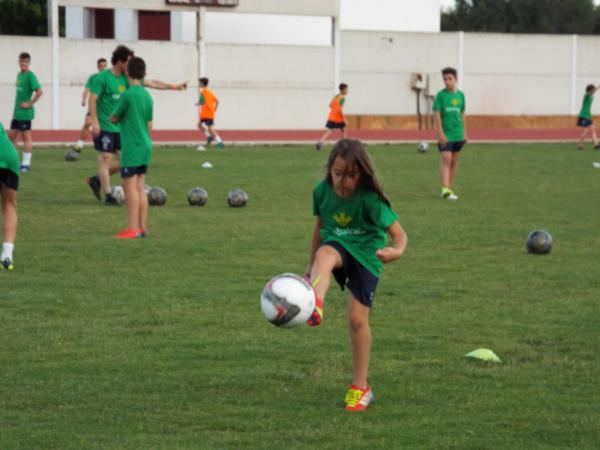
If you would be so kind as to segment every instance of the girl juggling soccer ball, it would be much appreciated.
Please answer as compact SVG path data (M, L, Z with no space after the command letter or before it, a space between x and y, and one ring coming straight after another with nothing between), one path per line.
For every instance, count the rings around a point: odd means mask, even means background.
M315 311L307 323L312 326L318 326L323 319L324 300L333 276L342 289L347 287L349 291L348 319L353 358L353 379L345 398L346 411L360 411L366 409L375 397L367 379L371 345L371 333L369 325L369 315L378 281L383 265L400 258L406 248L407 238L375 174L371 161L362 144L358 140L343 139L334 146L329 157L325 179L316 186L313 193L313 210L316 220L312 236L312 246L306 273L314 287L317 299Z

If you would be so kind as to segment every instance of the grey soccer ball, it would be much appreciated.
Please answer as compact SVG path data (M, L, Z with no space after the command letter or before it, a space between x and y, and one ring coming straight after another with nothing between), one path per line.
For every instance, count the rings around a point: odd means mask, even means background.
M241 189L234 189L228 193L227 200L229 207L244 207L248 200L248 195Z
M111 194L114 199L115 199L118 205L122 205L125 201L125 194L123 189L121 185L116 185L111 187Z
M199 187L195 187L188 192L188 201L191 206L203 206L207 204L208 198L208 192L204 189Z
M423 141L424 142L420 142L417 147L417 151L420 153L426 153L428 149L429 145L428 143Z
M159 187L152 187L148 193L148 201L149 205L154 206L162 206L166 203L167 199L167 193L163 188Z
M547 231L543 230L534 230L528 234L526 245L528 252L532 254L547 254L551 252L553 245L553 239L551 235Z
M64 157L65 161L78 161L80 154L77 152L73 150L69 150L65 153Z
M150 185L146 184L144 186L144 191L147 196L152 188Z

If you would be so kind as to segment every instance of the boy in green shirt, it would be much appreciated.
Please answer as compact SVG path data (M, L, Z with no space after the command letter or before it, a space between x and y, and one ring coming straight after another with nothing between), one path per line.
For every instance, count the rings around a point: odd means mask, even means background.
M0 122L0 192L3 220L3 239L2 252L0 256L0 270L14 270L13 259L14 240L15 240L17 228L17 214L16 210L17 194L19 183L19 159L18 154L5 132Z
M110 117L113 124L121 123L121 174L128 212L128 228L118 233L116 237L122 239L131 239L145 236L148 207L148 201L144 189L145 174L151 159L152 147L150 132L152 128L153 112L153 102L151 96L142 84L146 69L145 62L140 57L134 57L129 60L127 69L129 88L121 95L118 104Z
M28 53L24 52L19 55L19 63L20 71L17 75L16 86L16 93L13 117L9 133L9 137L13 144L16 145L16 138L20 135L25 148L22 163L20 167L21 172L27 173L30 169L32 151L31 128L31 123L35 115L35 111L33 106L43 94L42 88L35 75L29 68L31 57Z
M83 148L85 140L91 131L91 115L89 108L88 99L90 94L90 90L95 76L105 70L107 66L107 61L104 57L97 60L97 72L90 75L88 78L83 91L81 101L81 105L84 107L88 106L84 120L84 123L80 131L79 140L70 147L75 151L80 152Z
M445 88L437 94L433 106L436 119L436 128L438 140L438 146L441 157L440 175L441 183L441 199L456 200L459 199L452 190L457 168L460 152L464 145L468 140L466 132L465 101L465 96L457 87L457 71L453 68L443 68L442 72Z
M579 150L583 150L584 146L584 141L590 131L595 149L600 149L592 118L591 109L593 101L593 97L598 87L590 83L586 88L586 93L584 96L581 109L577 121L577 126L583 128L578 145Z

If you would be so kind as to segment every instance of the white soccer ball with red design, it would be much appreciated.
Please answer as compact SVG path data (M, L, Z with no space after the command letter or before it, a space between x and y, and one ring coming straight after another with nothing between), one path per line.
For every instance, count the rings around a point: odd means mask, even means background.
M264 288L261 297L261 309L267 320L277 326L285 328L293 328L305 324L314 310L316 301L314 289L306 279L300 276L290 273L287 273L277 276L270 280Z

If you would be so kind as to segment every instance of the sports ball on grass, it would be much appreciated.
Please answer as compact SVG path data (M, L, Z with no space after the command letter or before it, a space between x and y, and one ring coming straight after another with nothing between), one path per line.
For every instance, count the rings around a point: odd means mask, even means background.
M304 278L295 274L289 273L285 273L272 278L265 286L261 295L261 309L267 320L278 327L287 328L292 328L300 326L306 323L314 310L316 301L314 289L308 281Z
M229 207L244 207L247 203L248 199L248 195L241 189L234 189L228 193L227 200Z
M426 153L428 149L429 145L427 142L420 142L417 146L417 151L420 153Z
M69 150L65 153L64 157L65 161L78 161L80 154L77 152L73 150Z
M167 193L163 188L159 187L152 187L148 193L148 201L149 205L154 206L162 206L166 203L167 199Z
M121 185L116 185L111 187L111 194L114 199L115 199L118 205L122 205L125 201L125 194L123 189Z
M543 230L535 230L530 232L527 238L526 244L528 252L532 254L547 254L551 252L553 245L553 239L551 235L547 231Z
M203 206L207 204L208 198L208 192L204 189L199 187L195 187L188 192L188 201L191 206Z

